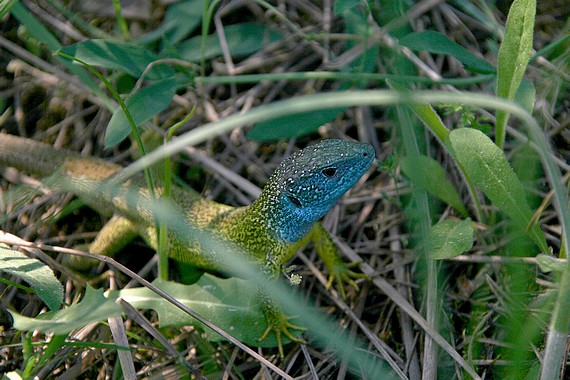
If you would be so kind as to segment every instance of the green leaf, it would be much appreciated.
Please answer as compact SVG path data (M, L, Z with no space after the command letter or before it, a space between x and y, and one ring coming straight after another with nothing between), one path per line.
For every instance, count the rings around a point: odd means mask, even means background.
M502 150L495 145L487 136L478 130L467 128L462 128L450 132L447 144L456 161L462 166L465 172L492 202L498 208L510 217L519 228L525 230L530 223L533 215L527 203L522 184L509 164ZM544 253L548 252L548 247L543 233L538 225L532 225L529 232L531 237Z
M324 109L317 112L312 111L303 113L298 113L272 119L256 124L246 135L248 138L259 141L269 141L278 140L284 138L288 138L300 137L312 133L324 124L331 122L337 118L339 114L344 112L347 108L335 108L333 109Z
M522 80L531 53L533 40L534 22L536 10L536 0L515 0L512 4L507 19L505 29L505 34L498 55L498 62L497 95L509 99L513 99Z
M250 282L236 278L222 279L205 273L199 281L191 285L183 285L178 283L155 280L153 284L174 297L179 301L246 344L258 347L276 347L276 341L272 334L262 341L257 340L268 326L259 304L259 297L255 287ZM135 289L126 289L111 293L115 296L119 296L138 309L154 309L158 314L160 326L180 326L192 324L204 327L193 318L147 288L139 288ZM219 335L206 328L206 332L210 340L217 341L222 339ZM293 334L301 333L293 330Z
M4 18L4 17L10 10L17 0L1 0L0 3L0 19Z
M158 60L157 56L145 48L131 43L120 42L98 39L83 41L62 48L60 51L83 61L90 65L123 71L135 77L140 77L149 64ZM175 71L171 68L165 65L156 65L150 70L145 78L152 80L156 80L166 78L174 75Z
M51 269L39 260L28 257L20 252L12 250L4 244L0 244L0 271L16 276L29 283L39 296L46 304L50 310L57 310L61 304L63 299L63 287L55 276Z
M523 79L519 87L515 96L514 100L531 114L533 113L534 109L534 104L536 96L536 89L533 83L527 80Z
M252 23L241 23L224 27L224 31L229 51L233 57L244 57L252 54L262 49L264 46L282 39L282 34L276 30L269 28L262 24ZM184 42L180 43L178 47L182 59L194 62L200 61L202 57L201 46L201 40L202 36L196 36ZM210 59L222 55L222 50L217 33L206 36L204 59Z
M400 44L416 51L427 51L431 53L449 55L455 58L466 66L466 68L478 73L495 73L496 69L487 61L477 56L439 32L431 31L422 31L408 34L399 40Z
M451 182L447 179L445 169L435 160L426 156L420 155L414 158L408 157L403 157L400 162L401 168L404 173L411 181L415 185L421 189L440 199L454 208L465 218L468 214L459 194Z
M351 7L344 10L341 14L342 22L344 25L344 33L360 37L364 40L368 40L374 33L374 28L371 28L368 21L370 14L367 3L363 1L359 7ZM377 44L373 44L365 49L355 59L350 61L347 65L340 67L340 71L356 73L377 73L377 60L380 48ZM365 88L369 84L365 81L360 80L355 83L351 82L346 82L342 84L340 89L343 90L357 86L361 88ZM348 39L345 43L343 51L347 51L362 43L362 40L352 40Z
M125 101L125 103L137 127L165 109L170 105L171 101L174 96L179 85L175 77L171 77L145 87L129 96ZM118 107L113 114L106 129L105 140L105 147L107 148L115 145L121 142L129 135L132 130L124 112L121 107Z
M137 42L146 44L162 38L169 44L176 44L191 33L199 26L202 19L203 5L204 0L189 0L185 1L180 1L169 5L163 20L160 26L151 32L146 34L139 38Z
M36 330L53 333L58 335L67 334L76 329L81 328L90 323L102 321L114 316L120 315L122 311L121 306L103 296L103 289L94 289L87 286L85 295L82 301L67 308L58 311L41 314L36 318L26 317L15 312L11 312L14 322L14 328L23 331L32 331Z
M473 245L473 230L471 226L471 220L468 218L462 221L460 220L444 220L431 227L429 238L429 257L433 259L446 259L458 256L471 249Z
M409 106L420 119L431 131L437 138L443 141L447 138L449 131L437 113L430 104L409 104ZM385 79L389 87L403 93L409 93L411 90L409 86L390 79Z
M25 26L27 31L36 39L46 46L50 51L54 52L60 49L62 45L58 39L52 34L50 30L45 27L39 19L35 17L33 13L28 10L20 1L14 3L10 12L21 24ZM83 84L90 88L97 97L104 102L107 107L111 106L112 100L99 88L97 83L89 76L83 68L74 64L67 59L62 58L58 56L69 71L79 78Z
M335 15L339 15L346 11L355 7L360 4L361 4L362 0L336 0L334 4L334 11Z
M500 47L498 55L497 90L497 95L513 101L521 82L529 60L533 44L533 38L534 24L536 9L536 0L515 0L512 4L507 18L504 38ZM502 147L505 136L505 129L509 115L507 112L498 110L496 114L497 142L498 147Z
M553 271L562 274L566 267L564 260L556 258L550 255L543 254L539 254L536 258L541 271L548 273Z

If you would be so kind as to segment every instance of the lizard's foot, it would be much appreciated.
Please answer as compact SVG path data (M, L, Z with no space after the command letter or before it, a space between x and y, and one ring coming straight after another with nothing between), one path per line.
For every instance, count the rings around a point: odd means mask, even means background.
M357 266L361 263L356 262L350 263L345 263L340 261L334 265L334 268L330 268L330 273L326 287L328 289L330 289L334 282L341 296L344 300L346 298L345 285L347 284L354 288L357 292L359 289L358 285L355 283L354 279L362 278L366 279L370 278L365 274L357 273L350 269Z
M281 313L278 314L274 314L271 316L271 320L272 321L268 320L268 327L260 337L259 340L263 340L272 332L276 333L275 334L280 357L283 358L284 354L281 336L284 335L292 341L298 343L304 344L307 342L305 340L292 334L291 330L298 330L303 331L307 329L305 328L294 324L289 321L296 317L288 317Z

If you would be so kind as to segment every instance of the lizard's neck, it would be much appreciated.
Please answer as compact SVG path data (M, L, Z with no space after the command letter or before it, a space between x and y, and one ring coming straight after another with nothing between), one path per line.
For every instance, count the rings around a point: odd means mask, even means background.
M290 201L277 189L272 189L271 186L266 186L259 198L250 205L249 209L249 213L258 216L256 220L263 220L267 227L267 231L274 231L277 239L289 243L295 243L307 234L311 229L315 222L319 220L329 209L329 207L317 208L312 208L309 210L305 210L292 206Z

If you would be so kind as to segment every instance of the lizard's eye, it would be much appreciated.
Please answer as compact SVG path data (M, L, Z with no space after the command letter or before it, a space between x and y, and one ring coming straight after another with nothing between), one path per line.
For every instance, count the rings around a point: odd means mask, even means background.
M334 177L337 171L337 168L331 167L330 168L326 168L322 170L322 172L326 177L330 178Z
M295 196L288 195L287 198L296 206L300 208L302 205L298 198L294 197Z

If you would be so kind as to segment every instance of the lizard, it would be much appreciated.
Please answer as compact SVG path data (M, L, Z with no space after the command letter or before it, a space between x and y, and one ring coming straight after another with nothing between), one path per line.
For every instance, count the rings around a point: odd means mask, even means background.
M299 250L311 240L329 272L328 288L334 281L344 297L344 283L358 289L353 279L365 276L351 271L352 264L347 264L342 261L329 233L318 222L361 177L371 166L375 158L374 147L365 143L335 139L327 139L292 154L281 162L264 187L259 197L247 206L235 207L208 200L191 188L172 186L171 199L189 224L231 243L242 249L268 279L275 280L280 276L282 266ZM40 180L55 174L80 183L98 183L113 178L123 167L97 158L87 157L66 149L58 149L31 139L0 133L0 167L13 167ZM109 256L127 245L129 241L139 235L153 248L157 249L156 224L151 211L144 207L145 199L151 199L144 182L140 178L123 184L124 188L136 191L144 199L134 207L119 196L104 191L95 193L75 191L86 204L100 213L112 216L88 248L90 252ZM183 238L173 233L168 235L168 256L172 259L191 264L206 271L222 272L223 253L205 248L191 238ZM304 342L302 338L295 337L291 331L304 329L292 323L275 301L260 288L261 305L268 327L259 339L263 340L273 331L280 354L283 357L282 334L294 342ZM162 193L159 185L157 195ZM84 185L89 189L95 185Z

